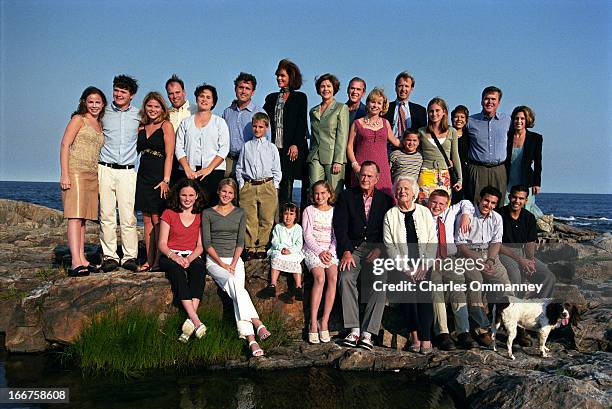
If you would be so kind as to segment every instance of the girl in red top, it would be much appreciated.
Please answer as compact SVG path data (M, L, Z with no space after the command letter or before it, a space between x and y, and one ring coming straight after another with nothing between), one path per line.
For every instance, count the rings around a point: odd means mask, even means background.
M197 338L202 338L206 331L206 326L202 323L197 314L197 309L203 295L205 283L205 264L201 257L203 249L200 231L201 227L201 213L205 205L203 195L197 183L188 179L183 179L172 189L168 203L168 208L162 213L158 246L161 255L159 263L161 270L166 272L171 283L172 290L176 298L180 300L188 316L182 327L182 333L178 340L185 343L194 332Z

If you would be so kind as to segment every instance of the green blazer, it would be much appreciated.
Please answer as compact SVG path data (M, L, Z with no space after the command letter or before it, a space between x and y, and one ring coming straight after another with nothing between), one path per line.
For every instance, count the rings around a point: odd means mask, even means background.
M334 100L330 106L325 111L321 117L320 112L320 104L314 107L310 110L311 138L310 152L307 158L308 163L315 160L324 165L330 165L333 163L346 163L346 150L349 128L349 111L347 106Z

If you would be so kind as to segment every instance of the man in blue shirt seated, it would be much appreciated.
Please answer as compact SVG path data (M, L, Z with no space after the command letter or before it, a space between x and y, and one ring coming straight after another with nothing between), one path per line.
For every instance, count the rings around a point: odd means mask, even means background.
M121 238L123 254L122 267L133 271L137 270L138 238L134 210L136 183L137 139L138 129L140 122L139 109L130 104L138 89L138 85L136 80L126 75L117 75L113 81L113 103L107 106L103 120L103 129L105 141L100 153L98 171L100 202L100 215L101 243L103 254L102 271L109 272L115 270L119 265L119 257L117 253L116 218L117 207L119 212Z
M482 112L470 116L467 125L469 143L467 171L463 172L466 181L465 190L465 198L475 203L479 200L478 193L486 186L492 186L502 192L506 192L507 179L505 167L507 143L507 136L510 125L510 117L506 114L497 112L502 96L502 91L493 85L483 89L481 102Z

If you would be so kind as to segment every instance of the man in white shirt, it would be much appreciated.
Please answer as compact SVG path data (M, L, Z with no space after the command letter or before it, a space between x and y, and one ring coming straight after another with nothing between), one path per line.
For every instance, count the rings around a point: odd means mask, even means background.
M430 195L427 205L433 217L438 237L438 245L437 258L447 262L440 264L440 268L432 269L431 281L437 285L446 283L465 284L464 276L462 271L456 271L452 268L442 268L448 266L453 267L457 250L454 241L455 230L468 233L472 216L474 212L474 208L471 202L463 200L456 204L449 207L450 197L445 190L439 189L433 191ZM445 293L451 304L454 315L458 344L463 349L470 349L476 346L469 332L469 318L465 292L457 289L451 289L447 291L433 291L434 329L438 348L445 350L454 350L455 346L449 334L446 310Z
M189 102L186 98L186 94L183 80L174 73L166 82L165 88L166 88L168 99L171 104L169 111L170 121L175 132L176 132L182 120L192 115L196 110L196 106L190 106ZM181 169L176 157L174 157L171 178L171 185L175 184L180 179L184 177L184 173Z
M466 234L461 231L457 232L455 240L459 254L465 258L475 260L474 264L469 269L466 261L465 281L467 286L467 296L469 315L476 324L475 332L477 342L486 347L492 345L492 339L489 330L490 322L486 314L482 291L478 287L483 283L511 285L506 270L500 261L498 255L501 247L503 231L503 224L502 217L494 209L503 196L499 190L491 186L486 186L480 192L480 199L472 220L470 224L470 232ZM488 292L488 301L493 302L503 295L514 295L508 292Z

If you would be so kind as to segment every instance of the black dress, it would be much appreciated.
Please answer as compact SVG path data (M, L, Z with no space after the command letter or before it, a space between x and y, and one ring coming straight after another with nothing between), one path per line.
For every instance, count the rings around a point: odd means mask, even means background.
M166 200L160 197L160 188L154 189L164 178L165 147L164 142L164 134L161 126L147 138L145 129L140 130L138 134L137 145L137 150L141 155L137 178L135 200L135 209L145 213L150 213L161 214L165 208Z

